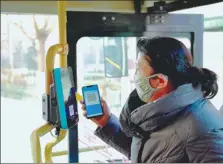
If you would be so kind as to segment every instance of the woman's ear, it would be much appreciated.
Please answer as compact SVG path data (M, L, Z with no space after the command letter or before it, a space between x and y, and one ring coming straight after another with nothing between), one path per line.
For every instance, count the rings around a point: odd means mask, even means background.
M168 77L167 76L162 74L158 74L157 76L159 80L158 86L155 88L159 89L164 88L168 85Z

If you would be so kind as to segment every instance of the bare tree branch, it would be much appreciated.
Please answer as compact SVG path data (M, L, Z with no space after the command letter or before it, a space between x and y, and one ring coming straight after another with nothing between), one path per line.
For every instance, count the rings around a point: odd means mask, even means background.
M49 21L49 17L45 17L44 22L44 24L43 29L47 29L48 27Z
M55 23L51 23L48 28L48 32L50 33L55 29L56 25Z
M51 35L50 34L53 30L53 28L50 28L45 30L47 34L47 35Z
M40 30L37 24L35 17L35 15L33 15L34 28L36 33L36 37L38 40L39 36L38 37L39 33Z
M18 27L27 38L32 41L36 39L34 36L33 38L31 37L27 34L22 26L15 22L13 22L14 25Z

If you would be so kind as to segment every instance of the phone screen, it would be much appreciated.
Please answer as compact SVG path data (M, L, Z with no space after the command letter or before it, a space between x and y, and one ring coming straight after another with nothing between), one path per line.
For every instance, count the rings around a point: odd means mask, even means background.
M96 85L92 85L90 86L86 86L82 88L82 91L84 99L85 106L86 108L87 118L89 118L103 115L103 112L101 104L99 90L98 91L98 86Z

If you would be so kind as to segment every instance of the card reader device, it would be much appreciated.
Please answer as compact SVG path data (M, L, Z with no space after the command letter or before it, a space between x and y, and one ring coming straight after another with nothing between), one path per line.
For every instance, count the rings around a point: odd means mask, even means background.
M65 129L69 129L76 125L78 123L79 119L77 108L76 94L76 90L74 85L74 81L72 69L71 67L66 67L68 68L58 68L54 69L52 74L53 78L53 84L51 84L50 89L50 93L49 95L45 94L43 95L42 100L43 112L42 110L43 119L55 125L60 128Z

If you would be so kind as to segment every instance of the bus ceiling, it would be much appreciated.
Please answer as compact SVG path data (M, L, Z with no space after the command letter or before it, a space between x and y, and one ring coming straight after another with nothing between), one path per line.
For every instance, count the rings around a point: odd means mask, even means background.
M106 0L102 1L91 0L87 1L79 0L81 1L67 1L67 10L72 11L85 11L106 12L110 12L133 13L137 13L137 14L141 13L168 12L197 7L211 4L221 2L223 1L218 0L128 0L122 1L118 0L114 1L110 1ZM1 13L27 13L48 14L57 14L57 1L1 1Z

